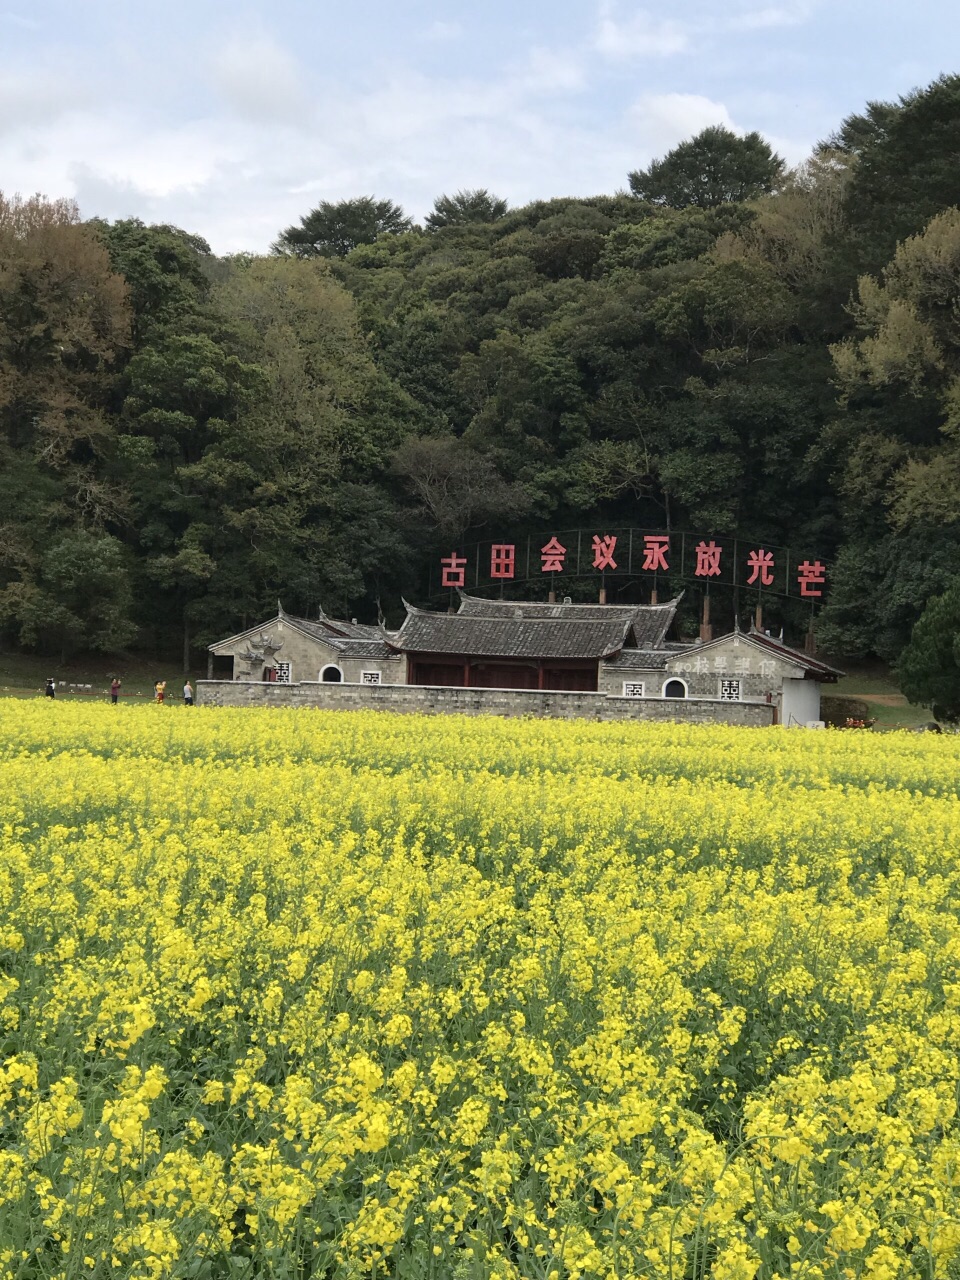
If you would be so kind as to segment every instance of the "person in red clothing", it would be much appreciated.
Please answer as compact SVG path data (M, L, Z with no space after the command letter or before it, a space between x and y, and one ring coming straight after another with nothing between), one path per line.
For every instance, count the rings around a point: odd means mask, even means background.
M155 701L159 704L163 704L166 684L166 681L157 681L155 684Z
M119 678L114 677L111 683L110 689L111 701L113 705L117 705L120 689L121 682Z

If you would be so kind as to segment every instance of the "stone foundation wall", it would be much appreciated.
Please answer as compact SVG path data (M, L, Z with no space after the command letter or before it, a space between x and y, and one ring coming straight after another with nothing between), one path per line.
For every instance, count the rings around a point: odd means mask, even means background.
M636 699L586 692L479 689L401 685L364 686L348 684L304 683L284 685L237 681L198 681L196 691L198 706L274 706L353 710L376 709L401 713L521 716L608 721L633 720L656 720L692 722L715 722L762 727L772 724L774 708L768 703L726 702L710 699Z

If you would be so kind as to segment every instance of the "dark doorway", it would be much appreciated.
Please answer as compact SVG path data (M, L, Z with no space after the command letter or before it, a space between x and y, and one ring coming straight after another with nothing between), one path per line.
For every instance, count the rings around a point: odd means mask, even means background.
M321 678L322 682L338 683L343 681L343 675L339 668L335 666L326 666L321 673Z
M663 690L663 696L669 698L684 699L687 695L687 691L684 684L681 680L675 679L667 682Z
M462 663L454 664L444 663L418 662L414 665L413 682L418 685L455 687L464 685L464 667Z
M588 667L545 667L543 674L543 687L548 690L563 691L585 691L596 692L598 687L597 666L593 665Z
M471 687L510 689L536 689L538 685L538 673L535 667L502 663L479 663L471 667Z

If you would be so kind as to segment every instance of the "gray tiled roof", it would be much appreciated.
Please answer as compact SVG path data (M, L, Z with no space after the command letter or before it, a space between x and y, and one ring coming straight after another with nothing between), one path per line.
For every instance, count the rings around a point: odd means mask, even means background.
M599 617L629 620L639 608L665 609L670 606L638 606L634 604L603 605L513 601L476 597L460 591L461 600L458 616L544 619L593 620Z
M338 619L330 619L320 608L319 621L321 625L326 625L340 634L353 639L381 639L382 633L380 626L358 623L353 620L349 621Z
M475 620L508 620L528 624L538 621L556 621L569 626L576 622L595 624L616 622L627 624L623 642L641 648L660 648L676 614L679 598L655 605L619 604L614 605L523 602L484 599L461 592L461 602L457 617ZM597 656L585 653L580 656Z
M663 669L668 659L683 651L680 647L672 647L668 649L645 649L625 648L615 655L604 661L604 667L608 669L623 670L656 670Z
M396 659L398 655L395 650L391 649L384 639L342 639L335 646L342 655L347 658L363 658Z
M599 658L619 651L624 644L629 626L628 619L602 618L590 621L578 619L482 617L432 613L410 609L405 622L391 643L405 652L500 657L554 658Z
M378 627L329 619L324 616L319 620L312 620L286 615L286 621L347 657L387 658L395 654L385 642L383 631Z
M633 618L630 635L633 642L638 648L660 648L664 643L666 634L673 622L679 602L678 598L660 605L637 606Z

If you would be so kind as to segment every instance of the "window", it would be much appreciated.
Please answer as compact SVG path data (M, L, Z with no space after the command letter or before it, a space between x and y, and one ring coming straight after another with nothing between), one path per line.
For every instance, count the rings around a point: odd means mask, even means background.
M662 696L668 698L683 699L687 697L687 687L684 681L679 679L672 679L667 681L663 687Z
M642 698L644 695L644 683L641 681L625 681L623 684L623 696L630 698Z
M741 698L741 681L738 679L722 679L720 682L720 690L719 694L720 700L731 701L739 701Z
M343 674L338 666L331 664L324 667L320 673L320 682L338 683L343 681Z
M362 670L360 674L360 681L362 685L376 686L382 684L382 673L378 670Z
M276 664L276 682L286 684L291 684L291 664L288 662L282 662L278 661Z

